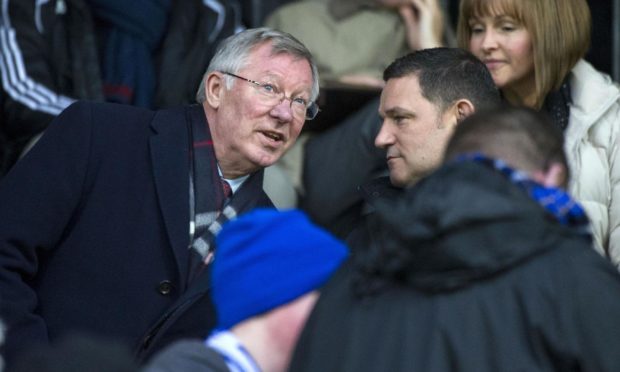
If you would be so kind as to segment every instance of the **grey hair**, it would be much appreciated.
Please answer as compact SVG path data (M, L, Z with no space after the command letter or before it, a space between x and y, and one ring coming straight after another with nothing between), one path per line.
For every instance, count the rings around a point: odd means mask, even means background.
M307 60L311 68L313 81L310 100L315 101L319 93L319 81L318 70L311 53L301 42L291 35L284 32L263 27L263 28L248 29L224 39L220 44L205 73L202 78L201 82L196 95L196 99L198 103L202 103L206 100L205 89L205 82L206 78L211 72L218 71L237 73L247 65L250 54L254 48L266 42L271 42L272 55L283 54L289 54L293 56ZM234 81L231 76L225 76L225 83L227 88L230 89Z

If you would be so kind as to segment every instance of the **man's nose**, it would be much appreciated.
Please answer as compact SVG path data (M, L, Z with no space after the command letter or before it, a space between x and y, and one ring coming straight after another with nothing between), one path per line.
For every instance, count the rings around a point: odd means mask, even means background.
M275 105L271 111L271 115L278 118L281 122L289 122L293 120L294 114L291 105L291 99L287 98L288 97L283 97L277 105Z
M384 121L382 125L380 130L375 139L375 146L379 148L385 148L390 145L394 143L394 137L390 131L385 121Z

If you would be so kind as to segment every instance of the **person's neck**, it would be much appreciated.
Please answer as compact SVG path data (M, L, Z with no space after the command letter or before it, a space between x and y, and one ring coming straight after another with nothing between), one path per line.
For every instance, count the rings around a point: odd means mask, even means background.
M280 351L273 349L274 342L270 339L270 332L261 319L249 319L236 325L230 330L237 338L242 345L250 354L256 363L263 372L285 372L288 361L286 355Z
M536 90L535 81L524 81L526 82L516 83L509 87L508 86L501 89L502 93L504 97L511 105L516 106L538 109L537 94Z
M237 167L230 163L225 160L221 161L218 157L216 152L216 158L218 162L220 168L221 176L225 179L229 180L233 180L241 178L249 175L259 169L251 169L248 167Z

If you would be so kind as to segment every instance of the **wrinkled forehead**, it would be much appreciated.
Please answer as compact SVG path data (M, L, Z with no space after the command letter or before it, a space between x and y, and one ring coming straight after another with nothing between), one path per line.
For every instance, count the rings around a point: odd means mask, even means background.
M285 70L295 65L300 66L307 66L307 72L311 75L312 74L310 63L306 58L290 51L274 49L271 44L265 43L251 50L246 61L242 64L241 68L244 69L252 67L259 66L264 69L268 69L273 68L277 70ZM305 68L303 69L305 73Z
M318 79L313 68L312 61L306 56L299 52L281 47L270 42L265 42L254 47L248 55L240 69L246 69L252 67L257 67L278 72L282 75L303 80L309 80L306 82L309 86L309 93L312 99L316 99L318 95Z
M482 17L493 17L506 15L521 21L523 20L523 14L524 0L465 0L461 10L466 19Z

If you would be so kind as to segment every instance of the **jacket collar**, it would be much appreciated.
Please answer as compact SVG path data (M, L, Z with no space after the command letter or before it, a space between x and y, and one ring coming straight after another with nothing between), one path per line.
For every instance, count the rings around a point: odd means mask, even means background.
M192 118L206 120L200 106L193 106L183 109L158 111L151 124L153 134L150 140L151 158L154 179L160 206L166 229L168 239L171 246L179 269L181 288L185 288L188 267L189 223L189 142L187 126L188 121Z
M408 284L423 290L440 291L455 289L520 264L535 256L562 245L568 235L572 236L572 240L588 243L586 239L559 224L522 190L508 181L504 176L479 164L470 163L450 164L443 167L411 189L407 189L398 197L390 199L379 199L375 201L378 231L376 244L371 249L383 251L381 262L391 262L388 275L403 278Z

